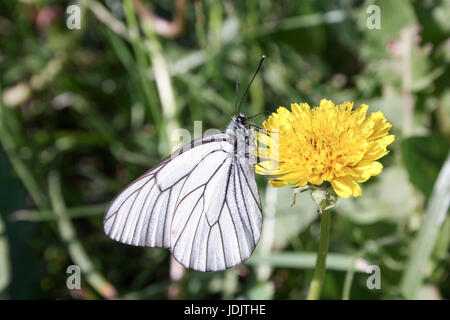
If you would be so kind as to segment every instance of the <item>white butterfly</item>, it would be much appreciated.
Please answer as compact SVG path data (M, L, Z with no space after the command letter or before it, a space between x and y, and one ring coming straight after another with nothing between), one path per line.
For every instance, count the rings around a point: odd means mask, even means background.
M259 240L262 226L262 212L259 195L255 179L254 167L257 158L252 151L256 146L246 114L238 113L228 125L226 132L194 140L174 152L120 192L111 203L104 216L103 223L105 232L110 238L129 245L169 248L176 260L187 268L202 271L218 271L237 265L250 257ZM257 70L250 83L251 84L262 63L263 57Z
M247 117L241 113L232 119L225 132L195 140L177 150L128 186L114 199L107 210L103 220L105 233L114 240L128 244L139 246L170 248L175 259L187 268L203 271L217 271L232 267L249 258L259 240L262 224L262 210L254 173L255 157L251 151L255 144L251 138L251 130L247 124Z

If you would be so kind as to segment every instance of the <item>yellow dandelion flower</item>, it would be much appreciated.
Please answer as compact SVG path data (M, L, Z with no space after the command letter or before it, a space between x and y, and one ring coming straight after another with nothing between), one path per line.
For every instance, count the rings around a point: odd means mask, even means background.
M329 100L323 99L318 107L312 108L306 103L291 104L291 111L281 106L263 124L263 128L272 133L270 138L261 134L257 139L265 146L258 146L258 152L265 155L266 160L262 161L255 167L258 174L270 176L270 185L277 187L291 185L295 187L300 187L308 185L322 185L325 181L329 182L338 196L345 198L352 196L360 196L362 192L359 184L380 173L383 167L381 163L376 161L388 153L387 146L395 140L394 135L388 134L391 126L386 120L382 112L375 112L366 117L368 106L364 104L353 110L353 103L348 102L338 105ZM277 139L272 138L276 133Z

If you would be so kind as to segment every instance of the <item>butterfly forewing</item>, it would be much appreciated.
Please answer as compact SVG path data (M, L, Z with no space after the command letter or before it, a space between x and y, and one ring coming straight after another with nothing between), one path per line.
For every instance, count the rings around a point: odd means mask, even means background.
M226 269L240 263L249 257L259 240L262 222L262 216L259 196L254 176L253 164L246 158L241 156L248 145L248 140L237 139L234 135L223 133L195 140L177 150L128 186L113 200L104 217L104 232L113 239L130 245L170 248L176 260L188 268L203 271L214 271Z

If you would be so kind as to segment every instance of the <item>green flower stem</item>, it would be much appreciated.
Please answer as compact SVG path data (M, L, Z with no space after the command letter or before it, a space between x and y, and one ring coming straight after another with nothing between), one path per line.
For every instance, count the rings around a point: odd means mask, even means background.
M320 296L321 291L325 272L326 259L328 251L328 247L329 239L330 228L331 214L329 210L323 210L323 206L321 206L321 220L320 239L316 262L314 274L311 283L309 291L307 298L309 300L318 300Z

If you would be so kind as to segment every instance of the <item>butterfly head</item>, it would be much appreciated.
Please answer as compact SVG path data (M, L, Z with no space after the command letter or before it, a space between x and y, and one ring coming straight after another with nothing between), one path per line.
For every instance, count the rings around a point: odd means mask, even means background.
M233 117L233 120L238 124L242 126L245 126L247 123L248 118L245 114L241 113L237 114L237 115Z
M248 127L248 118L245 114L241 113L236 114L238 115L233 116L232 120L227 127L227 131L234 132L237 130L242 129L247 129Z

